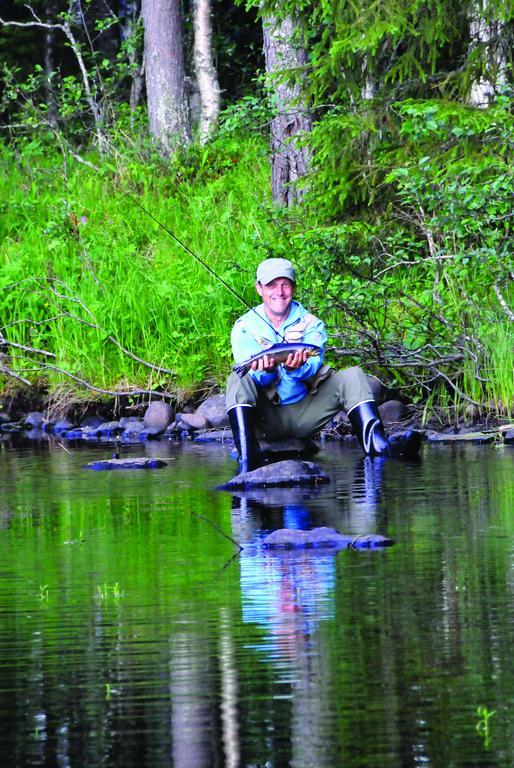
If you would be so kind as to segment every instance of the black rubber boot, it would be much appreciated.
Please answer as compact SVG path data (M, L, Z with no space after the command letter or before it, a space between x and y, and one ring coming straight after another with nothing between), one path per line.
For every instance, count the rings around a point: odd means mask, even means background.
M248 472L261 466L261 460L258 441L253 428L253 408L248 406L235 406L228 411L228 416L230 425L234 438L234 442L239 454L240 472Z
M361 403L353 408L347 415L365 453L370 456L388 456L394 458L413 459L417 458L421 442L421 434L413 429L395 435L388 440L386 436L376 403L372 401Z

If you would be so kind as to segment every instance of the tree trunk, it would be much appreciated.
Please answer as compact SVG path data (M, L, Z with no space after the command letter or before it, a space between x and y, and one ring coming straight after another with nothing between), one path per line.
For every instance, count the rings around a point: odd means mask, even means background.
M480 107L486 107L495 100L498 88L507 82L507 52L503 49L502 30L504 22L494 17L487 0L483 3L473 2L470 23L470 54L478 47L483 48L482 71L479 77L472 83L469 100L472 105Z
M190 141L190 127L189 112L186 94L182 25L179 0L142 0L142 12L144 24L145 72L150 135L159 144L164 155L168 155L180 145Z
M309 152L305 146L299 146L298 138L312 130L312 118L302 97L297 73L292 84L282 76L288 70L296 70L306 63L306 52L300 47L295 45L294 39L296 28L295 22L289 16L279 23L271 16L263 16L263 30L265 59L268 82L273 91L273 100L277 107L277 113L271 124L272 197L276 203L289 206L301 200L305 189L296 182L305 175L309 167Z
M216 70L213 62L212 43L211 0L194 0L194 57L196 76L200 93L201 107L199 131L201 144L205 142L217 124L220 108L220 90Z
M45 96L47 107L47 115L50 125L55 128L57 126L59 114L53 82L53 77L55 73L55 29L49 26L44 30L44 50ZM48 24L52 24L57 10L54 0L46 0L45 7L45 15Z

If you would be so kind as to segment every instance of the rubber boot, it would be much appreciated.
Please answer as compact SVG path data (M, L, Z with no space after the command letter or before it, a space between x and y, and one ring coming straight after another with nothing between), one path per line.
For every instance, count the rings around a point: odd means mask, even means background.
M247 472L257 468L261 465L259 446L253 427L253 408L248 406L235 406L228 411L228 416L235 443L239 456L240 472Z
M366 455L372 456L389 456L395 458L413 459L417 458L421 442L421 434L414 430L407 430L388 440L386 436L376 403L372 401L357 404L347 415L353 428Z

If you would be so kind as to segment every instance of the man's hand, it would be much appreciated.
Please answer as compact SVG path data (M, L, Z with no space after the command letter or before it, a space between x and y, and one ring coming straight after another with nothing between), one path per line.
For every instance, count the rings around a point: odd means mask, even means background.
M299 368L306 362L308 355L306 350L299 350L294 353L291 353L283 364L286 369L294 370Z
M276 366L274 358L265 354L260 358L252 363L251 368L255 371L264 371L268 372L274 369Z

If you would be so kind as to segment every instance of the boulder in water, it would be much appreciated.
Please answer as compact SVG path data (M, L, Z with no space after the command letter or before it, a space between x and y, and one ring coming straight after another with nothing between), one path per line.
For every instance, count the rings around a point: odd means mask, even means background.
M301 485L308 486L316 486L330 482L328 475L318 466L314 463L309 461L295 460L290 459L269 464L248 472L240 473L224 484L217 487L222 490L258 488Z

